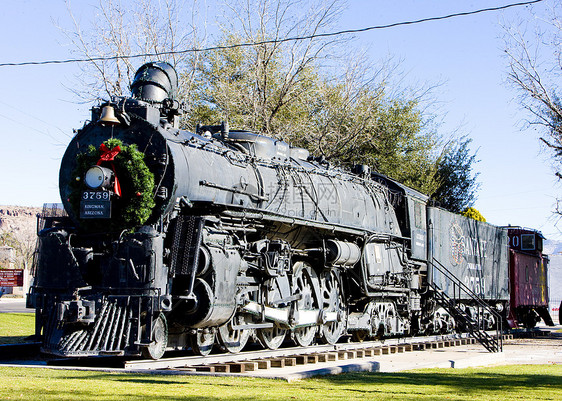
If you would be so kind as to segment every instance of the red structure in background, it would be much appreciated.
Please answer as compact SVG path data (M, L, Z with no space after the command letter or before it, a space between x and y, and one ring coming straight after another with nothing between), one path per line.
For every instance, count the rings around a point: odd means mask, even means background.
M510 308L508 322L511 328L515 328L521 325L531 329L542 318L547 325L554 325L549 312L548 273L548 256L542 253L544 236L539 232L534 230L517 227L508 227L508 231L510 251L510 264L509 268L510 280Z
M24 285L24 277L23 270L19 269L0 269L0 287L20 287Z

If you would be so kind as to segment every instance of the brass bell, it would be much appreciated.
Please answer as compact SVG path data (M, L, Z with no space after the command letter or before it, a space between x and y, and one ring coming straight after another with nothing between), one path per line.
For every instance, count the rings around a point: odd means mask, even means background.
M115 113L114 109L111 105L107 105L102 108L101 116L98 122L103 125L115 125L120 124L120 121L115 117Z

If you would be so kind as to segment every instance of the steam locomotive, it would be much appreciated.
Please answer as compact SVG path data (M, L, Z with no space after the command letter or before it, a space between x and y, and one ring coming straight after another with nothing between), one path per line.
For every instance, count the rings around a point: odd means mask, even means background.
M27 300L36 310L36 334L42 337L43 352L64 356L141 355L158 360L166 350L190 350L204 356L217 346L228 352L240 352L250 339L272 350L289 341L304 347L318 341L332 344L349 335L356 340L428 333L444 333L462 329L483 332L497 326L509 315L508 235L505 229L468 219L430 205L426 196L361 165L349 170L333 167L320 158L312 158L307 150L253 132L230 130L228 126L198 126L195 134L178 128L182 107L176 99L177 74L167 63L147 63L138 70L131 87L132 97L117 97L92 109L91 121L78 131L63 155L60 172L60 193L67 217L45 217L39 236L34 282Z

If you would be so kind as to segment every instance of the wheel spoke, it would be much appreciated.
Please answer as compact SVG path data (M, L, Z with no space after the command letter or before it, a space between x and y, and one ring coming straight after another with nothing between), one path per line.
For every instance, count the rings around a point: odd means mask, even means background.
M323 342L330 344L335 344L344 333L346 324L346 313L345 304L338 277L334 271L331 271L324 274L321 279L323 310L325 312L334 312L338 314L338 320L325 323L320 328L320 337Z
M266 348L274 350L281 346L286 336L287 330L280 327L275 323L274 326L270 328L257 329L257 336L261 344ZM266 306L273 307L279 304L276 302L283 298L279 286L278 278L272 278L266 282L264 286L267 290L264 291L265 302Z
M167 323L164 315L160 314L154 321L152 327L152 343L142 349L142 353L145 358L153 359L155 360L160 359L163 355L166 349L168 341L168 336Z
M318 305L313 294L313 281L314 273L310 265L302 262L297 262L297 265L294 269L294 288L295 294L300 294L301 298L297 302L297 310L307 310L318 309ZM317 326L308 326L294 329L292 336L293 339L296 344L303 347L308 346L313 343L317 330Z
M280 328L277 326L271 327L273 328L259 329L257 333L258 338L263 346L269 349L273 350L279 348L282 344L285 338L287 331L288 330Z
M205 356L211 353L213 346L215 342L215 332L208 329L198 329L196 333L192 334L191 339L191 343L193 352L197 355Z
M228 323L218 328L218 336L222 349L231 353L237 353L241 351L247 343L252 331L247 329L234 329L233 324L240 325L245 324L245 318L241 315L235 315Z

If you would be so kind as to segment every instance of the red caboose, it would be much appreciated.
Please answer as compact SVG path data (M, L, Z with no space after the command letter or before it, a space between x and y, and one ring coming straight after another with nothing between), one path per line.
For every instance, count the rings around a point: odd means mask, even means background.
M548 256L543 254L543 242L544 238L539 231L517 227L508 227L508 232L510 251L510 264L509 268L510 280L510 308L508 322L511 328L522 326L532 328L542 318L547 325L554 325L549 312L548 277Z

